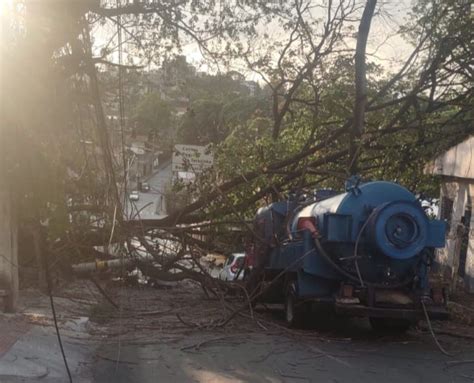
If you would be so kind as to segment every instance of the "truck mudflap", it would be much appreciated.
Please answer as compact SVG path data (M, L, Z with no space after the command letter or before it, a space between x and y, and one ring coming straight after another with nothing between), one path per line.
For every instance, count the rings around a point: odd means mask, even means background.
M398 319L417 320L424 319L425 317L422 307L418 308L392 308L369 306L358 304L335 302L335 311L340 314L344 315L364 317L396 318ZM433 305L426 305L427 312L431 320L444 320L449 319L449 312L445 306Z

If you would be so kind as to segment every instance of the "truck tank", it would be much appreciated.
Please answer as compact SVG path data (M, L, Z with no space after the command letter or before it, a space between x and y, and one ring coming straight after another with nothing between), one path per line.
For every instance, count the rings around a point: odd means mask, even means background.
M369 182L358 186L357 181L344 193L303 199L277 202L259 210L255 220L255 263L247 283L247 289L265 302L284 302L286 323L292 326L305 316L309 304L328 304L339 314L368 317L373 327L377 329L389 327L403 330L420 318L428 315L432 318L447 319L446 294L443 286L430 286L429 269L434 257L434 248L444 247L446 224L442 221L429 219L414 194L398 184L382 181Z
M369 282L389 283L404 282L415 276L415 268L423 250L444 246L445 223L438 220L429 220L414 194L398 184L382 181L366 183L353 188L349 191L324 200L307 205L296 212L291 223L291 235L295 238L301 235L301 221L311 220L315 226L322 245L332 260L350 273L356 274L361 278Z

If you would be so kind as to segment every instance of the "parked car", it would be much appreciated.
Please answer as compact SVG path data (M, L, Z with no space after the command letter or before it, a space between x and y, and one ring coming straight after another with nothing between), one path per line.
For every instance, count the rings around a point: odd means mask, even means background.
M141 185L141 190L142 192L146 192L150 191L150 187L148 183L147 182L143 182Z
M138 201L139 199L139 192L137 191L132 191L129 195L130 202L131 201Z
M225 262L222 270L219 274L219 279L226 281L232 281L236 279L237 273L241 270L238 276L237 280L242 280L244 276L244 272L243 267L245 260L245 253L234 253L229 256Z

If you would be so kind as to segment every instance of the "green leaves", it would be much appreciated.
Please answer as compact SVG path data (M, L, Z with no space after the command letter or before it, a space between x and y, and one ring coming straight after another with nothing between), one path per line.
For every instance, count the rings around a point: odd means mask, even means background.
M157 137L161 137L166 134L168 134L171 123L171 109L168 103L162 100L160 95L157 93L150 93L141 99L134 111L133 118L135 125L134 130L135 128L136 133L144 135L152 135Z

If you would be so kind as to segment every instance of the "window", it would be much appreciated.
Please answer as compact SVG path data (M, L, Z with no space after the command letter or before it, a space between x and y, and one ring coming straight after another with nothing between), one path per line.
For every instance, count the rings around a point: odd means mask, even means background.
M225 266L230 265L233 263L235 257L232 255L230 256L229 256L225 264Z
M236 260L236 264L238 268L239 266L239 268L243 265L244 261L244 258L246 257L241 256L243 257L238 257Z

